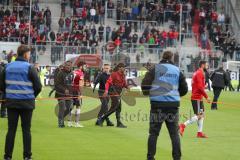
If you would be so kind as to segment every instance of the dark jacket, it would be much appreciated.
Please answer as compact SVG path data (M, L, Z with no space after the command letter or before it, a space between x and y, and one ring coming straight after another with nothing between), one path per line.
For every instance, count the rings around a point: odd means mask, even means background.
M2 97L2 95L4 88L4 82L3 84L4 80L2 79L3 77L3 72L4 74L3 70L4 72L4 66L2 62L0 65L0 97ZM0 103L1 103L1 102L0 101Z
M69 97L71 94L71 90L72 92L71 87L70 89L68 85L67 85L65 80L68 75L69 73L70 75L70 72L63 69L61 70L59 70L55 80L54 80L56 92L55 91L55 96L56 98L63 97ZM68 90L69 92L69 94L66 94L65 91Z
M226 72L222 69L218 69L214 71L210 78L212 82L212 88L220 88L224 89L226 85L227 86L229 84L229 80L230 76L229 74L229 78Z
M229 85L231 82L231 78L230 71L226 71L226 73L225 71L228 83L227 85Z
M104 72L103 72L98 76L97 77L94 83L94 90L96 86L99 82L99 92L104 92L105 90L105 85L107 81L110 76L110 75Z
M2 63L0 63L0 74L4 69L4 64Z
M205 71L205 82L209 82L210 76L209 72L207 71Z
M143 80L141 85L142 91L144 95L148 95L150 94L150 90L152 87L153 82L155 78L155 67L154 67L148 71L145 76ZM182 96L186 95L188 91L188 87L185 76L184 76L182 72L180 72L179 79L179 85L178 92L179 90L179 95ZM166 103L161 103L161 106L164 107L170 106L173 107L178 107L179 105L179 101L178 103L172 102L164 102ZM160 63L160 64L173 63L164 60L163 59ZM157 102L151 102L152 104L155 103L159 103Z
M6 99L5 104L5 105L7 108L26 109L34 109L35 107L35 100L22 100ZM33 84L33 88L35 97L37 97L40 92L41 92L42 86L38 75L36 70L35 70L34 66L30 66L28 73L29 79L32 83ZM1 88L0 88L4 94L5 91L5 69L0 76L1 78L0 82ZM19 58L16 59L16 61L25 61L24 59L19 57Z

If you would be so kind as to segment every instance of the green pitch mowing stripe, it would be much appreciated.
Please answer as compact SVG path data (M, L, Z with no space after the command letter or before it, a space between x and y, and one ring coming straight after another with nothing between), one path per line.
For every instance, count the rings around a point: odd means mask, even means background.
M148 98L139 98L135 107L131 107L123 103L122 116L124 123L129 127L126 129L121 129L114 127L95 127L94 124L96 119L82 122L85 128L67 128L61 129L57 128L57 118L54 111L56 101L38 101L36 109L33 116L32 132L33 150L33 156L34 160L118 160L145 160L146 158L148 131L149 102ZM206 103L206 116L204 126L204 131L210 137L207 139L196 139L197 124L187 127L184 135L181 139L182 147L183 160L238 160L240 156L239 148L240 150L240 127L239 123L240 119L240 106L238 106L240 93L223 92L219 100L227 104L219 105L219 111L210 111L210 105ZM165 125L164 124L158 142L157 155L156 159L171 160L171 142ZM21 129L19 124L15 144L13 160L22 160L22 138ZM191 104L189 100L190 95L187 95L181 103L181 108L180 112L182 116L180 120L185 121L186 116L190 116ZM3 154L7 123L6 119L0 119L0 160ZM87 111L99 104L99 100L91 98L84 99L83 112ZM116 125L115 114L110 118ZM45 89L43 96L47 96L49 89ZM233 106L228 104L236 104Z

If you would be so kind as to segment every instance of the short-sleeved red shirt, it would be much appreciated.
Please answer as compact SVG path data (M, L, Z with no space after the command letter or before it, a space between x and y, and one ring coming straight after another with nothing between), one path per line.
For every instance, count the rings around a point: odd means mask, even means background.
M79 92L79 81L84 79L84 74L82 70L78 69L78 70L73 71L74 75L73 82L73 88L74 90L78 90Z
M207 93L205 91L205 78L203 70L199 69L193 74L192 81L192 94L191 99L194 100L202 100L202 99L204 96L207 100L208 96Z

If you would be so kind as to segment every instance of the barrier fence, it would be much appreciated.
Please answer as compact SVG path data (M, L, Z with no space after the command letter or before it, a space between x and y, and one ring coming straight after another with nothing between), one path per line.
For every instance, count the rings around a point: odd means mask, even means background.
M112 64L122 62L129 66L132 64L137 64L158 63L162 56L163 51L167 50L171 50L174 54L174 61L177 66L179 66L184 73L190 75L196 70L198 62L201 60L205 60L209 62L211 71L219 67L224 60L224 55L222 51L218 50L211 50L211 51L199 48L200 47L185 47L180 45L174 46L163 46L161 47L156 45L131 43L123 43L119 46L114 45L110 48L109 44L102 47L96 46L97 47L83 46L72 46L56 45L51 43L46 45L31 45L32 50L31 55L31 62L33 63L37 62L41 65L58 65L62 63L67 60L67 57L84 55L88 55L99 56L102 61L108 63ZM8 55L11 51L6 49L11 48L14 55L15 52L20 43L13 43L8 45L8 48L4 48L5 42L0 49L1 57L7 59ZM4 50L6 52L3 54Z

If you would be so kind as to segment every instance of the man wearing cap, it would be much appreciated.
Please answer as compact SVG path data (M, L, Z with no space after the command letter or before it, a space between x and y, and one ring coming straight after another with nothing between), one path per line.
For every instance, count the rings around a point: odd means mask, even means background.
M97 123L95 123L99 126L102 126L105 119L106 120L112 113L116 112L117 126L117 127L122 128L126 128L126 126L122 123L120 119L121 107L121 97L122 89L125 88L129 89L129 88L126 81L125 72L125 66L123 63L119 63L116 67L115 71L111 74L107 81L105 85L105 90L103 96L106 97L109 93L111 100L111 107L102 117L98 118Z
M173 148L172 154L173 160L181 160L181 150L178 124L179 120L179 116L180 96L184 96L187 93L188 89L187 83L185 78L178 67L173 64L173 53L169 51L163 52L163 57L159 64L156 64L150 71L146 73L141 85L142 91L144 95L149 95L150 99L151 108L150 115L150 125L148 141L148 147L147 160L153 160L156 153L156 149L157 141L163 122L165 122L172 142L172 150Z
M4 82L1 86L0 90L4 92L6 101L5 102L5 107L7 108L8 116L8 131L6 137L5 148L5 152L4 159L11 160L13 152L15 136L16 134L19 117L21 118L21 123L23 135L23 156L24 160L28 160L32 159L31 144L31 128L32 114L35 107L35 97L40 93L42 86L40 80L36 71L34 67L28 63L30 56L30 49L24 45L21 45L17 51L17 56L16 61L9 63L6 67L4 72L1 76L1 83Z

